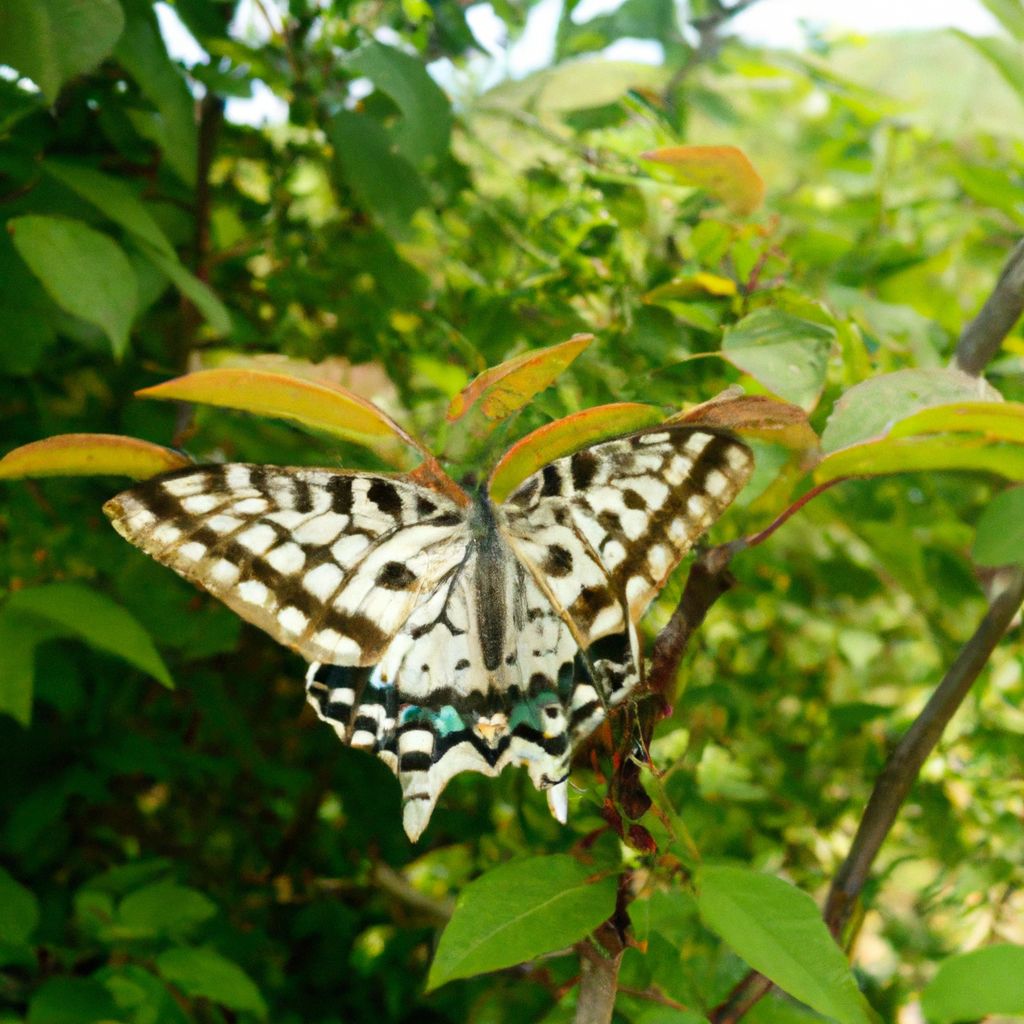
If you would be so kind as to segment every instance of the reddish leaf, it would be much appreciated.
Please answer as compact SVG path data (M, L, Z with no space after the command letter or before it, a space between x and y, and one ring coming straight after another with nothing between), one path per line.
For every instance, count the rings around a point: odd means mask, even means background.
M675 178L683 184L706 189L719 199L735 214L746 215L757 209L763 201L765 192L764 181L745 154L735 146L680 146L662 148L644 153L640 158L669 166Z
M809 424L806 412L799 406L762 395L745 395L730 388L719 396L670 418L668 423L692 423L725 428L746 437L753 437L799 451L817 450L819 439Z
M494 502L501 502L526 478L553 460L601 440L658 424L664 419L662 411L653 406L636 403L615 403L584 410L548 424L528 434L507 451L492 471L488 485L490 496Z
M0 478L62 476L121 475L142 479L190 465L191 461L187 456L167 448L138 439L116 435L82 433L57 435L15 449L0 459Z
M452 400L446 418L451 422L460 420L473 410L478 410L486 420L492 423L502 420L526 405L533 396L549 387L555 380L593 340L593 334L577 334L566 342L546 348L531 351L502 363L485 371L478 376Z

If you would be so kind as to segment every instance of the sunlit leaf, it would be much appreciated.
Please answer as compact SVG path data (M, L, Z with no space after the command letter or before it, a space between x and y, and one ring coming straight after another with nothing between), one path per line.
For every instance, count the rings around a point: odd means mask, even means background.
M931 406L946 406L956 403L1001 402L1001 395L982 379L948 368L903 369L871 378L855 385L843 394L834 406L822 435L822 449L828 453L856 443L882 437L888 434L895 423ZM951 413L949 425L942 429L955 429ZM920 432L928 432L927 425ZM936 413L942 419L946 414ZM922 423L930 423L928 417Z
M1024 41L1024 4L1019 0L982 0L983 4L989 11L1002 25L1011 36L1020 41Z
M932 406L899 420L892 425L887 436L900 437L946 432L965 433L976 432L990 439L1006 440L1024 444L1024 403L988 401L969 401Z
M502 501L526 478L549 462L600 440L655 425L663 420L663 412L656 407L637 403L615 403L584 410L546 425L532 432L508 449L491 473L489 487L491 498L496 502Z
M735 214L746 215L757 209L763 201L765 193L764 181L743 151L733 146L677 146L658 149L642 154L642 159L668 166L677 180L684 184L705 189L719 199Z
M368 447L396 466L407 465L407 447L423 452L422 447L385 414L371 403L338 385L316 382L284 374L258 370L225 368L199 371L138 391L140 397L186 401L245 411L250 413L289 420L305 427L336 436Z
M801 318L774 308L764 308L756 311L726 330L721 347L721 354L739 369L751 375L774 394L807 410L814 409L824 386L829 354L835 339L835 332L831 327Z
M706 272L700 272L686 277L670 281L651 290L641 297L646 304L659 305L668 300L688 299L707 295L725 297L737 295L737 286L734 280Z
M1024 66L1021 61L1018 45L1004 38L976 36L956 29L951 29L952 33L979 52L997 70L1004 80L1014 91L1020 100L1024 103Z
M27 613L57 627L61 635L80 638L94 648L119 657L150 675L169 688L173 686L172 679L149 634L128 611L104 595L78 583L60 582L19 590L9 596L4 610Z
M491 368L480 374L452 400L447 415L448 421L457 421L477 408L488 421L500 421L523 407L538 393L546 389L593 341L593 334L578 334L566 342L546 348L533 350Z
M135 479L143 479L189 465L191 461L187 456L167 448L138 439L116 435L94 434L64 434L34 442L15 449L0 458L0 479L55 476L125 475Z
M570 856L562 854L521 859L494 869L466 886L459 896L453 916L443 932L429 973L428 990L452 980L507 967L570 945L589 934L611 915L615 907L616 880L613 876L592 882L591 871Z
M978 564L986 566L998 566L1024 562L1024 487L1017 487L996 495L985 509L978 521L972 559Z
M164 161L186 183L192 185L196 179L198 136L194 101L184 77L167 53L155 12L149 4L136 2L125 5L126 20L124 30L116 46L115 54L120 64L127 69L155 110L144 109L142 104L133 104L124 111L137 132L160 147Z
M110 237L72 218L29 215L12 219L7 225L19 254L55 302L67 312L102 329L109 339L115 356L121 357L127 349L129 332L137 307L137 287L135 274L125 253Z
M112 50L124 27L124 16L118 0L90 0L89 4L76 0L5 0L0 6L0 63L14 68L37 84L49 104L54 103L64 83L98 65Z
M417 165L426 160L438 161L447 153L450 140L452 117L450 104L444 92L432 78L421 60L400 50L377 41L372 41L345 56L343 63L348 68L370 79L376 87L389 95L401 111L402 117L388 129L397 151Z
M852 476L873 476L897 473L936 470L961 470L991 472L1017 482L1024 482L1024 446L1003 443L993 444L975 435L958 435L950 434L908 438L888 438L852 446L830 453L815 467L814 478L816 483Z
M953 1022L975 1020L991 1015L1024 1016L1024 946L1001 944L982 948L948 958L940 964L938 972L922 993L922 1007L929 1024L949 1024Z
M873 1016L855 981L846 958L829 933L814 899L780 879L744 868L706 865L698 870L696 881L701 918L746 962L792 996L842 1024L869 1024Z

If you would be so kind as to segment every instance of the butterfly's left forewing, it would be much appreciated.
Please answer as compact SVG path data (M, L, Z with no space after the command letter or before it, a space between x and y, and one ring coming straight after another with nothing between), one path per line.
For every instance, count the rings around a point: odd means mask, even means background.
M506 531L514 551L544 591L579 643L603 702L617 704L639 680L642 665L635 625L684 555L728 506L749 478L754 463L748 446L729 434L688 426L673 426L647 431L595 445L549 464L524 482L504 504Z

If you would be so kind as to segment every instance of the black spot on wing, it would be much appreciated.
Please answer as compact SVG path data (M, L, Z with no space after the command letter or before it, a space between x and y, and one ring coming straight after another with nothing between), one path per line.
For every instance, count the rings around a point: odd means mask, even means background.
M586 489L592 482L599 466L597 458L590 451L585 450L575 453L570 460L570 466L574 490L579 491Z
M301 513L308 513L314 508L311 489L308 482L298 477L292 478L293 484L293 499L295 510Z
M402 563L396 561L392 561L385 564L379 571L375 581L377 585L385 589L400 591L409 589L417 581L417 576Z
M396 516L401 512L402 506L401 499L396 487L388 481L377 479L371 483L366 496L385 514Z
M544 572L553 577L563 577L569 575L573 568L573 559L569 550L562 546L557 544L549 546L547 553L543 566Z
M331 497L331 510L339 514L350 515L352 507L352 478L347 476L334 476L328 482L326 488Z
M560 472L558 468L555 464L550 464L545 466L542 472L543 484L541 491L541 496L547 497L561 494L562 484L562 480Z

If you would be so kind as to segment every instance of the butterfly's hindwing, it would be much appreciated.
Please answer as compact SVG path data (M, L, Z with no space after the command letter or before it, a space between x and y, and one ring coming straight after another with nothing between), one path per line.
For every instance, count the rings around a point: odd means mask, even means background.
M376 753L396 772L403 790L405 828L413 839L421 833L445 784L461 770L496 775L508 764L525 765L535 785L549 790L552 810L564 821L565 786L573 750L640 681L643 662L635 623L683 555L735 496L750 474L750 450L728 435L690 427L667 427L599 444L545 466L497 508L482 495L470 510L407 479L367 474L238 465L190 468L147 481L109 501L106 510L123 536L208 591L313 663L306 678L309 702L345 743Z

